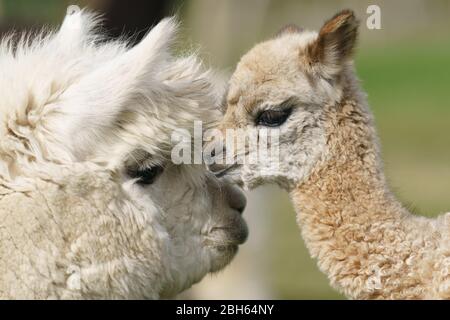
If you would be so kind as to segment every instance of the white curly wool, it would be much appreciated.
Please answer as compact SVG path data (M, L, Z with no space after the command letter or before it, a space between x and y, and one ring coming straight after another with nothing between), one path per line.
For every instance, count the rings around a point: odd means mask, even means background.
M33 38L24 35L18 43L6 38L0 44L0 273L0 298L52 299L57 298L156 298L171 297L200 280L206 273L217 271L229 263L246 236L246 227L240 213L245 203L241 194L238 202L234 187L217 180L201 166L170 164L171 131L178 128L193 130L193 121L200 120L207 127L217 119L219 90L210 72L203 69L195 56L175 58L170 52L177 28L174 19L164 19L137 45L130 49L125 41L107 41L95 32L98 18L81 10L68 16L58 32L43 33ZM129 172L136 167L145 169L160 165L164 170L151 185L142 185Z

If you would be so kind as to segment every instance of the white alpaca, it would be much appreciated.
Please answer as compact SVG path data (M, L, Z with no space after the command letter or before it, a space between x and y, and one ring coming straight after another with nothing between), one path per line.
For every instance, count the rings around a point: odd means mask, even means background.
M176 23L171 19L162 20L136 47L128 48L125 42L105 40L93 31L97 24L95 17L83 11L66 17L60 31L31 40L24 36L18 45L4 39L0 48L0 230L0 298L159 298L170 297L199 281L206 273L216 271L228 264L247 235L246 225L241 216L245 201L240 191L208 174L202 166L174 165L170 163L171 133L176 127L191 129L194 119L210 123L218 117L216 90L209 72L203 71L195 57L175 58L169 52L176 30Z

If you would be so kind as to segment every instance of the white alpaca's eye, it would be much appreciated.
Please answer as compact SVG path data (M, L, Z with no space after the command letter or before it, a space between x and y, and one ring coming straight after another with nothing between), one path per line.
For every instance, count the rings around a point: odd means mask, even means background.
M149 185L153 183L159 175L163 172L164 168L161 166L154 166L147 168L143 169L139 169L130 174L133 178L137 178L138 179L137 183L141 185Z
M281 125L287 120L290 115L292 111L292 107L287 109L277 110L266 110L260 113L258 117L257 116L256 124L259 125L270 127L276 127Z
M141 149L135 149L131 154L125 162L125 171L128 176L133 179L136 179L136 183L140 185L149 185L155 182L155 181L161 174L164 170L164 166L155 163L155 159L152 159L151 154Z

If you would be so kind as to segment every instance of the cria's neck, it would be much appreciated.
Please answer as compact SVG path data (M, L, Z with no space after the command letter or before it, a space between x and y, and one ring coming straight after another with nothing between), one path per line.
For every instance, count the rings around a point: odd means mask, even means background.
M370 113L365 105L361 105L357 99L346 99L340 104L324 111L327 124L327 144L329 157L318 164L307 180L295 188L290 193L305 242L312 256L318 259L319 268L328 275L332 284L351 298L386 298L423 297L418 292L424 289L431 280L432 274L422 274L423 267L431 261L434 248L438 246L441 236L433 230L433 224L427 219L411 215L391 193L385 181L378 149L378 144Z

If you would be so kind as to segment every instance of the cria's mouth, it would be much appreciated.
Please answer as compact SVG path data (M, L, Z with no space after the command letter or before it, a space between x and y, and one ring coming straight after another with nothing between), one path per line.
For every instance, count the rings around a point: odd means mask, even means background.
M242 165L237 163L235 163L231 165L226 165L216 164L208 165L208 170L214 174L217 178L226 178L230 180L231 182L235 183L241 187L242 187L242 182L241 173Z
M212 172L217 178L221 178L225 176L230 175L232 172L237 170L240 166L240 164L236 163L229 165L228 166L214 163L208 166L208 170Z

